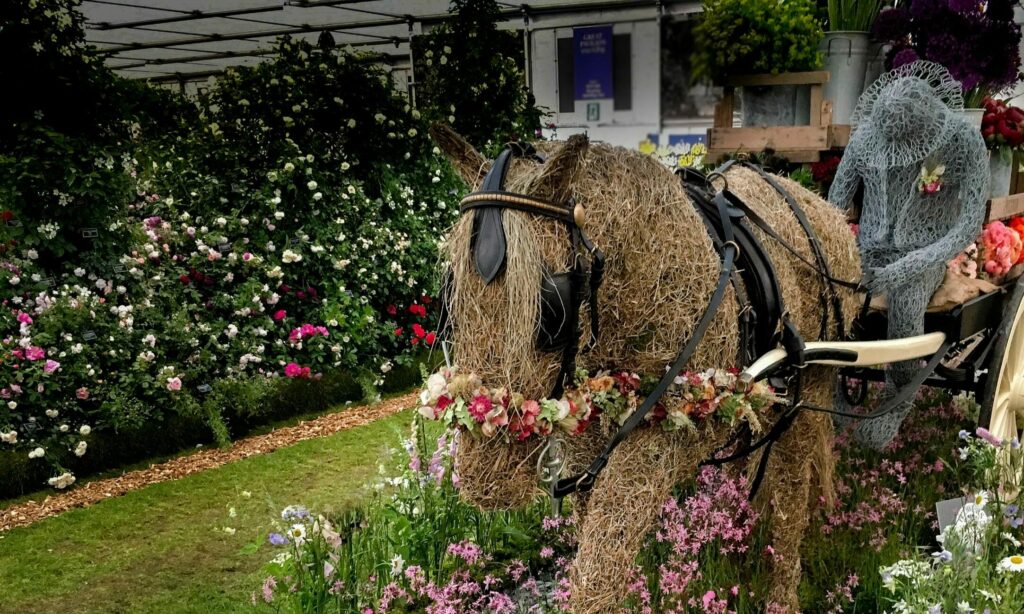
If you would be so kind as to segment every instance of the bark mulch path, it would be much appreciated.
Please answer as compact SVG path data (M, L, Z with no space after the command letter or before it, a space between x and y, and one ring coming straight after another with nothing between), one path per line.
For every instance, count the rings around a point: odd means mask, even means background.
M174 480L254 455L269 453L305 440L328 436L343 430L365 425L413 406L416 402L416 392L374 404L352 407L262 435L254 436L237 441L225 449L208 449L153 465L145 469L131 471L117 477L89 482L70 491L49 496L42 501L27 501L0 511L0 532L28 525L75 508L87 507L105 499L116 497L152 484Z

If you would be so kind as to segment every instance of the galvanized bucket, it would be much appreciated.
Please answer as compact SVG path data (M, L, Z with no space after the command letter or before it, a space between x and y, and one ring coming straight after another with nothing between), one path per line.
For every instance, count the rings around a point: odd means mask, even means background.
M869 36L867 32L836 31L826 33L820 48L823 54L824 67L830 74L830 78L823 88L824 99L832 101L832 124L848 124L864 87L869 55Z

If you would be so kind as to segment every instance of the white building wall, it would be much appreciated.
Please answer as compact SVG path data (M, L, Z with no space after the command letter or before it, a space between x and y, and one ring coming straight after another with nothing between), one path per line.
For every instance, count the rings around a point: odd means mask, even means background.
M531 23L530 60L529 80L538 105L550 112L543 122L555 126L543 130L545 137L563 139L575 133L586 133L592 139L635 149L651 135L657 135L658 143L667 144L670 136L680 134L705 135L711 120L676 121L667 126L661 119L661 20L670 16L659 17L657 10L653 8L630 11L595 12L543 19ZM559 113L557 38L572 38L574 27L612 24L614 34L631 33L631 62L632 110L614 111L612 99L593 101L576 100L574 113ZM587 121L587 102L597 102L600 106L599 120ZM689 12L699 4L694 7L677 6L677 13Z

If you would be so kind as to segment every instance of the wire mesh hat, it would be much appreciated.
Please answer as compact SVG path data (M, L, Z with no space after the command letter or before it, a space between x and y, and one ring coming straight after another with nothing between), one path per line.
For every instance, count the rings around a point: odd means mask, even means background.
M862 94L851 118L857 138L862 141L859 156L868 166L880 168L917 164L948 142L954 132L959 112L963 110L963 98L961 86L943 66L932 62L916 61L882 75Z

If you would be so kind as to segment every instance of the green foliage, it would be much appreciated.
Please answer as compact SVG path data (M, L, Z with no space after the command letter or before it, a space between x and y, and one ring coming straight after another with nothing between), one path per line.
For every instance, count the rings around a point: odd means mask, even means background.
M813 0L780 0L769 2L762 0L705 0L703 14L695 30L697 54L694 58L694 71L696 76L720 82L737 75L744 74L799 72L817 69L821 62L818 46L823 36L822 28L816 17L816 8Z
M221 446L240 428L281 411L328 406L323 386L285 386L296 396L288 408L274 400L285 379L320 380L330 370L360 371L367 390L383 386L386 374L433 340L435 313L427 307L438 286L434 273L437 240L453 219L461 185L427 139L425 123L392 88L387 73L360 56L282 40L275 58L257 66L231 70L198 102L118 79L98 62L80 62L92 80L118 90L121 98L109 129L88 132L60 131L48 122L46 112L23 114L0 150L0 197L5 207L0 228L0 297L8 307L0 311L5 340L0 356L0 428L4 444L61 473L78 464L93 430L117 429L131 437L143 424L177 415L200 419Z
M828 25L829 31L848 31L865 32L870 31L879 12L887 4L886 0L828 0Z
M447 123L481 151L492 153L509 141L534 138L544 112L534 106L534 99L525 84L522 38L514 31L504 31L497 28L499 8L495 0L452 0L449 11L457 14L455 20L445 23L413 41L415 65L417 104L429 121Z

